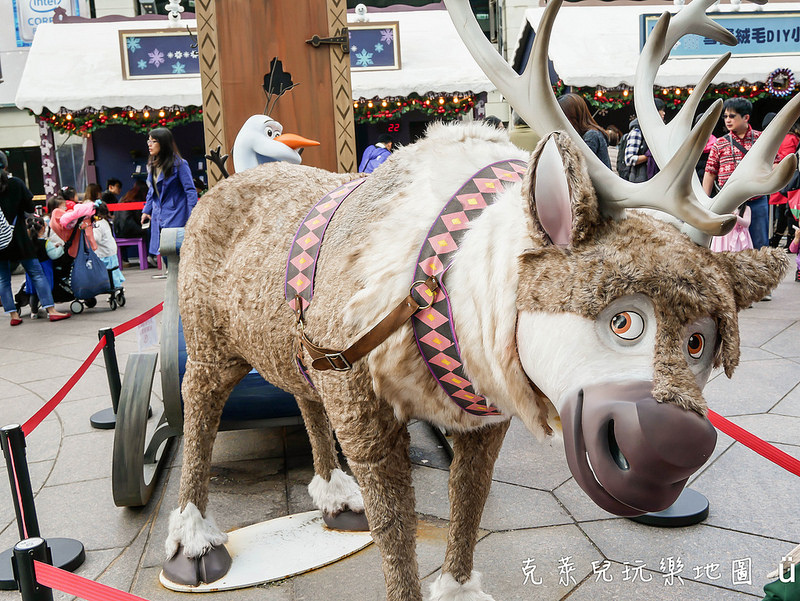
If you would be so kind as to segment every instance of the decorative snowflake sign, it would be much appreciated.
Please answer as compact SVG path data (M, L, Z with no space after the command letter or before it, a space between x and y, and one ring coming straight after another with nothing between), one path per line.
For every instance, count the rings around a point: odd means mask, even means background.
M199 77L200 70L198 53L191 45L196 42L196 31L170 29L144 30L120 31L120 51L122 56L123 76L126 79L190 77Z
M369 53L365 50L362 50L361 53L357 54L355 58L356 58L356 62L357 66L368 67L374 64L372 58L373 54Z
M148 62L156 67L159 66L165 62L164 58L164 54L156 48L152 52L148 53L149 58L150 57Z
M378 23L368 22L350 23L348 27L349 43L351 51L350 56L351 70L355 71L372 70L389 70L400 69L399 22L384 22Z

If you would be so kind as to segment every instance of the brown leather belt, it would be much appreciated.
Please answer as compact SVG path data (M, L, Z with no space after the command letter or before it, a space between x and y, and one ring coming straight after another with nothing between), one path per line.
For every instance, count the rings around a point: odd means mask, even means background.
M355 362L361 359L387 339L391 334L397 330L417 312L430 307L436 295L438 284L436 278L431 276L424 282L414 282L408 294L396 307L368 332L345 350L336 350L317 346L309 339L304 329L304 322L302 309L296 310L299 326L301 330L301 343L312 358L312 367L319 371L333 370L338 371L349 371ZM413 287L422 283L428 288L429 302L420 304L414 297ZM299 299L295 306L301 307Z

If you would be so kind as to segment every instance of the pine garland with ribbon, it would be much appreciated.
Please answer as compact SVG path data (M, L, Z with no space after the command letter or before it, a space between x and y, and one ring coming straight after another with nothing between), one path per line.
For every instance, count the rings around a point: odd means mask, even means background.
M462 93L434 94L423 96L413 93L406 97L391 97L366 99L362 98L353 102L355 119L356 124L375 123L400 119L402 115L411 111L419 111L428 115L446 120L455 119L474 109L475 97L471 92Z
M621 86L613 88L600 88L582 87L574 89L575 93L580 94L590 106L602 112L633 106L634 93L633 89L625 86ZM710 88L703 94L702 100L721 98L743 97L753 101L763 99L771 94L769 88L763 84L755 84L741 83L732 85L721 85ZM671 108L677 108L685 102L693 92L693 88L667 87L656 87L653 91L653 97L662 99Z
M174 106L157 109L148 108L137 110L130 107L122 108L104 108L100 110L90 109L78 111L61 111L54 113L46 109L38 116L29 111L33 115L46 122L54 130L66 134L86 135L111 125L124 125L131 128L135 133L146 133L157 127L165 127L169 128L202 120L202 108L195 106L180 107Z

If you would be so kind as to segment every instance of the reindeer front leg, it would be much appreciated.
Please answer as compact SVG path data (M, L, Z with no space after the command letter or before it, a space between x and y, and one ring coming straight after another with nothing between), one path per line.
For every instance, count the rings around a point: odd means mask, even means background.
M171 581L182 584L196 585L202 582L212 582L224 576L230 567L230 557L224 546L227 538L207 512L212 450L224 405L233 388L250 371L250 366L240 360L224 360L201 362L188 359L182 385L182 394L184 401L184 453L179 496L179 506L170 516L168 537L165 545L168 560L164 565L164 574Z
M325 405L338 439L361 488L372 537L381 552L387 592L387 601L422 601L415 548L416 520L409 453L409 435L405 425L398 422L391 407L372 393L368 378L363 378L369 387L341 386L334 398L326 394Z
M492 601L492 597L481 591L480 574L472 571L474 551L477 539L477 534L483 510L490 488L494 465L510 422L506 422L463 433L454 432L453 461L451 465L449 483L450 523L445 561L441 574L432 584L430 590L430 601L450 600L455 601Z

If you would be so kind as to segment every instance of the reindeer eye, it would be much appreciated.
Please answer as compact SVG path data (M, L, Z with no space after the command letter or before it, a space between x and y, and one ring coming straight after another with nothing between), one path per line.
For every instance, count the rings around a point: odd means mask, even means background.
M618 313L611 318L610 327L613 333L624 340L634 340L640 336L644 330L644 322L642 318L638 313L631 311L627 311Z
M690 356L695 359L698 359L702 356L705 345L705 340L703 335L699 333L694 333L688 338L687 349Z

